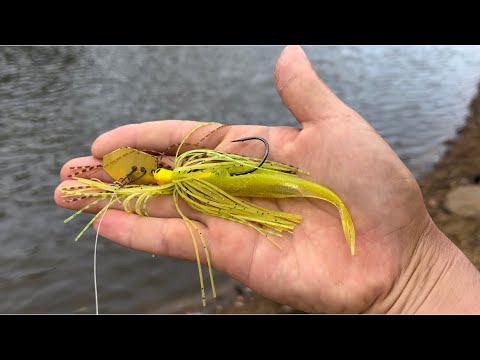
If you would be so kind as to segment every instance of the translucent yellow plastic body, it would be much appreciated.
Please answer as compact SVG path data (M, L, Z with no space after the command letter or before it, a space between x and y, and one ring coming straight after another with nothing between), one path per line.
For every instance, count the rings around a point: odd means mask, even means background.
M158 185L163 185L171 183L181 186L185 183L201 183L206 182L232 196L245 197L278 198L305 197L321 199L331 203L338 209L346 241L353 256L355 252L355 229L350 215L341 198L331 190L314 182L301 178L294 173L300 170L284 164L268 161L260 168L251 173L242 175L235 175L256 166L259 160L212 150L193 150L184 153L177 158L175 170L159 169L154 173L154 178ZM255 218L261 218L262 215L251 215Z

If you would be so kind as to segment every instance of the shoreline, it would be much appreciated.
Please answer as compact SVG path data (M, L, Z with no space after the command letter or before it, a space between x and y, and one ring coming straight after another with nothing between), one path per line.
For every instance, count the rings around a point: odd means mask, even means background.
M476 94L468 106L469 114L466 118L463 126L458 129L456 138L444 142L447 147L441 159L436 163L432 169L418 180L427 209L433 220L443 233L457 245L480 271L480 223L479 212L475 215L464 215L449 204L452 200L461 205L460 195L456 195L453 190L467 186L480 186L480 84ZM236 298L233 293L229 299L225 299L207 312L221 314L264 314L303 313L290 307L273 302L254 293L246 287L235 286ZM468 202L471 197L467 195L464 200ZM476 204L479 208L480 204Z
M458 197L453 191L460 188L469 187L480 187L480 84L477 88L477 94L469 104L469 114L466 119L464 125L457 130L457 137L447 141L447 149L443 156L430 172L423 177L419 182L427 209L434 221L441 231L459 247L476 267L480 270L480 216L478 212L469 216L460 212L449 203L453 198ZM476 208L480 207L477 201ZM474 197L472 192L470 200ZM466 203L465 207L471 205Z

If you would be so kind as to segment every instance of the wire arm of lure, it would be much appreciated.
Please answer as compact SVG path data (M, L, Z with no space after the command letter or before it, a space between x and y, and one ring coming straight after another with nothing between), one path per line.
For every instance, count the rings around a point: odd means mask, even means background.
M136 181L142 177L146 174L147 170L143 167L141 169L142 174L135 179L130 179L130 177L136 170L137 172L137 166L133 166L132 169L132 171L124 177L114 182L114 184L120 187L122 187ZM124 181L127 180L126 182Z
M144 168L146 167L141 167L141 169L140 169L142 173L142 174L135 179L132 180L128 183L132 183L138 180L144 176L147 172L148 171ZM127 185L129 184L124 184Z
M234 140L230 141L233 142L242 142L252 140L258 140L263 142L265 146L265 152L263 157L259 164L253 168L244 172L232 174L233 175L243 175L251 173L255 171L263 165L267 158L269 153L269 144L266 139L265 139L261 137L257 137L253 136L254 137L247 137Z

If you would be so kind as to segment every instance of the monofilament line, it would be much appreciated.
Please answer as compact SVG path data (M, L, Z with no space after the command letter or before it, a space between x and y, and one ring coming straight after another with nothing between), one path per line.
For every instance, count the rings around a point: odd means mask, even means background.
M95 301L96 315L99 315L98 296L97 282L96 269L96 262L97 248L99 233L100 227L104 216L107 211L105 211L100 218L99 224L96 233L94 248L94 263L93 267L94 277L94 285ZM107 210L111 204L115 198L115 197L112 196L109 203L106 208Z

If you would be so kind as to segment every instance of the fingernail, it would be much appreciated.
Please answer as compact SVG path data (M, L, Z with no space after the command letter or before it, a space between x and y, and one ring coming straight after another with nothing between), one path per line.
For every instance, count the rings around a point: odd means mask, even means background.
M291 51L295 51L299 54L303 55L304 57L308 59L308 58L302 47L298 45L290 45L286 47L286 48Z
M305 52L301 46L297 46L299 53L300 53L306 58L308 58Z

